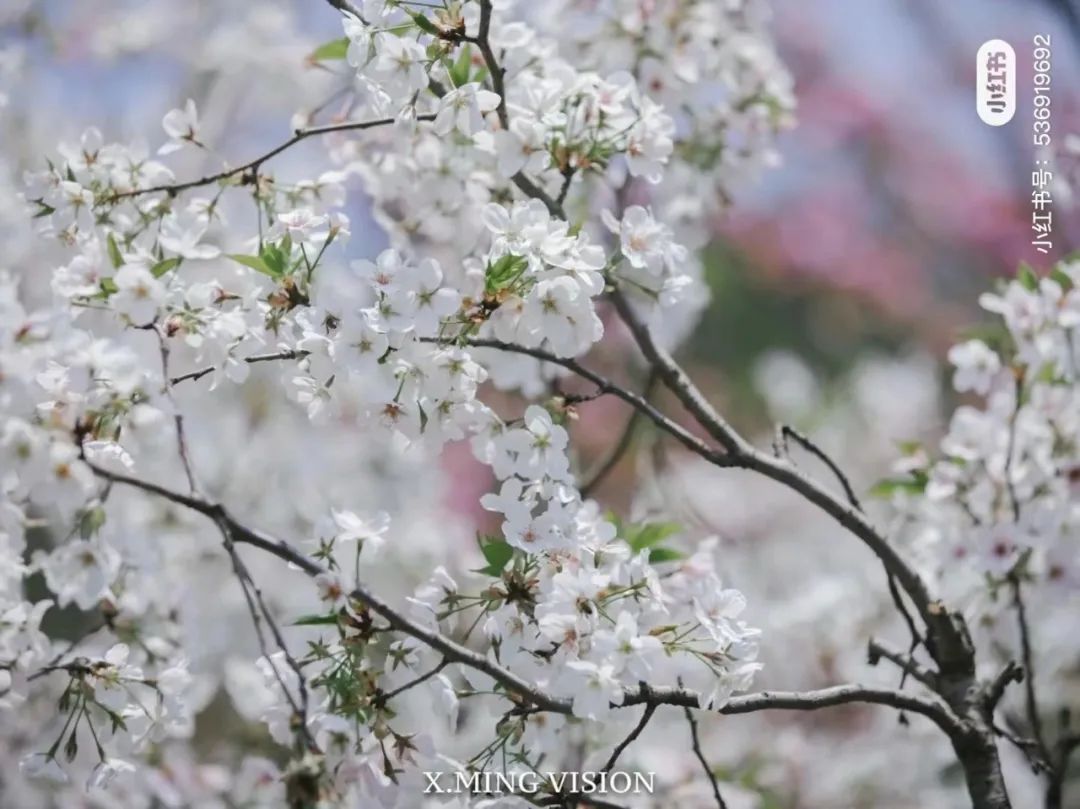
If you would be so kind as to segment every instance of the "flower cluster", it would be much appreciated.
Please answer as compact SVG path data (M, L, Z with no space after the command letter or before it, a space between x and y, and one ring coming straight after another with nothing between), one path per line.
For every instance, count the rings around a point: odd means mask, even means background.
M755 676L758 632L740 619L745 599L720 585L714 544L687 557L658 544L666 527L621 525L578 491L564 408L533 403L551 393L556 361L582 357L604 338L605 294L617 283L650 316L687 327L678 307L701 307L700 269L686 246L701 245L721 191L694 212L665 182L686 172L724 186L735 162L751 162L789 106L784 76L746 88L774 66L759 27L700 3L676 3L667 23L639 18L632 50L604 60L582 42L561 40L522 10L475 0L439 7L368 0L343 18L344 36L311 55L348 64L340 93L352 123L324 127L333 170L287 183L264 165L284 149L180 183L181 165L218 160L213 108L191 99L164 114L157 148L109 142L94 128L27 177L24 198L42 233L67 251L47 281L53 304L31 313L6 275L0 282L0 708L27 705L18 735L24 777L60 781L79 771L119 803L178 805L412 805L437 754L449 749L463 768L494 768L496 750L524 766L605 728L603 720L641 683L696 689L705 705L720 706ZM500 517L501 531L469 555L450 550L430 580L416 588L416 548L389 536L389 516L362 517L341 502L355 495L356 453L371 460L373 481L405 454L427 468L447 445L464 439L495 479L480 505ZM374 612L356 592L393 569L384 557L410 562L398 583L412 621L481 646L490 660L570 705L570 716L520 712L513 692L445 659ZM220 685L241 717L260 722L289 755L283 768L246 756L229 779L192 760L183 742ZM246 560L216 498L239 492L252 510L307 533L307 588ZM341 212L351 180L360 179L391 245L376 254L344 255L351 223ZM275 498L262 459L287 445L310 474L297 483L313 497ZM244 447L243 460L191 450L265 420L278 426L267 451ZM78 614L88 630L79 650L58 648L40 626L53 605ZM685 48L675 84L659 80L645 51L669 42ZM705 116L706 73L720 71L730 92L722 120ZM414 486L419 537L445 529L422 486ZM482 396L487 381L528 398L511 416ZM226 580L235 592L218 615L204 615L207 591L222 592ZM231 611L255 622L252 644L236 644ZM338 447L337 426L363 430L363 448ZM719 62L704 43L722 35L739 47ZM49 598L27 601L24 582L39 573ZM459 708L465 697L486 703L502 720ZM762 137L725 150L725 130ZM485 559L477 592L467 566ZM48 529L42 543L27 542L30 526ZM176 506L199 503L204 522ZM322 435L318 460L305 440ZM223 425L199 435L199 420Z
M980 396L984 405L964 404L955 411L936 458L914 445L898 467L904 476L887 484L902 507L905 531L936 577L966 600L984 594L1009 580L1022 580L1050 588L1074 587L1080 574L1075 538L1080 519L1076 498L1080 456L1080 369L1076 359L1080 350L1076 329L1080 322L1080 263L1065 261L1042 279L1026 268L997 292L982 295L981 306L1000 317L1000 327L959 344L950 351L956 391Z

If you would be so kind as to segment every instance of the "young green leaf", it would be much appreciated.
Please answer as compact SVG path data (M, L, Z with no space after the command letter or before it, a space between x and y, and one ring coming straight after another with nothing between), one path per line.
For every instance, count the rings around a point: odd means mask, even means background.
M338 622L338 616L334 612L322 615L316 614L304 615L292 622L293 626L307 626L336 625Z
M480 539L480 548L485 559L488 563L486 567L473 571L492 577L500 576L505 566L513 558L514 548L501 539L487 538L486 540Z
M893 478L881 480L870 489L870 496L881 498L886 498L901 492L906 492L912 494L920 494L924 491L928 481L925 473L915 473L912 477L904 478Z
M669 522L647 523L635 529L631 528L630 532L626 539L628 543L635 552L651 547L665 539L679 532L681 528L680 524Z
M158 262L151 269L151 273L155 278L159 278L171 270L180 265L182 258L176 257L171 257Z
M272 278L278 277L265 262L261 257L236 254L229 254L228 258L257 271Z
M649 562L652 564L682 560L685 556L680 552L670 548L660 547L650 549L649 556Z
M505 288L522 273L528 264L528 259L523 256L508 254L501 257L492 264L488 265L485 277L485 290L489 293L493 293Z
M1037 290L1039 281L1038 276L1034 269L1026 262L1022 261L1019 266L1017 276L1018 281L1029 291Z
M122 255L113 235L109 234L106 239L108 252L109 256L114 268L120 268L124 263Z
M260 257L274 278L280 278L286 274L289 255L283 248L270 244L265 244L260 253Z
M423 31L432 35L439 36L439 29L427 17L419 13L406 10L413 20L415 25Z
M466 44L460 50L457 60L447 69L452 82L456 88L468 83L471 70L471 51L470 46Z
M308 60L312 62L317 62L337 60L342 60L346 58L349 44L349 39L344 37L332 40L321 45L317 48L308 56Z
M1067 292L1072 289L1074 285L1071 277L1059 268L1055 267L1050 273L1050 277L1061 286L1063 290Z

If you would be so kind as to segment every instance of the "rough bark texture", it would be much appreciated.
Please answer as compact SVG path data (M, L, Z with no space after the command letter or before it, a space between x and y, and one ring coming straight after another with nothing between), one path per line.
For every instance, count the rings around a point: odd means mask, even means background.
M962 766L973 809L1011 809L1011 804L1002 772L993 730L983 722L983 727L973 731L972 738L953 740L953 746Z
M935 627L930 625L930 651L938 665L937 690L964 726L963 733L951 734L951 740L963 771L973 809L1012 809L1001 767L993 724L993 714L1000 692L1007 683L980 683L975 676L975 649L963 616L959 613L947 613L943 610L939 625L948 625L948 632L935 632Z

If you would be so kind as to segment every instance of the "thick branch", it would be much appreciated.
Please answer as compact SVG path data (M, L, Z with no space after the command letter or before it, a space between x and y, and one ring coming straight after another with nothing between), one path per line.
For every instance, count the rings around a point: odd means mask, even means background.
M843 704L862 703L886 705L927 716L951 736L963 736L965 729L940 701L893 690L854 685L843 685L811 692L763 692L735 697L713 710L726 716L767 710L815 710ZM352 597L389 622L394 629L410 636L439 652L447 659L485 673L505 688L509 695L544 711L572 714L570 701L549 695L481 654L458 644L432 628L403 615L363 586L358 585L351 593ZM189 508L228 528L233 542L256 547L285 561L312 577L326 572L322 566L285 541L242 524L221 505L183 494L143 480L104 469L91 463L91 468L101 478L140 489ZM619 707L643 704L700 707L700 697L696 692L675 688L657 689L649 687L628 691Z
M724 715L736 715L768 710L810 711L847 704L859 703L883 705L924 715L952 736L965 734L965 729L940 700L885 688L877 688L855 684L849 684L804 692L767 691L732 697L729 701L713 710ZM650 688L645 691L633 691L626 694L621 706L653 702L659 704L699 708L699 694L689 690L670 688L666 689Z
M934 630L939 643L932 644L931 653L942 667L973 674L974 666L969 644L939 601L932 597L923 579L899 554L858 508L841 499L801 472L788 460L759 451L741 436L711 405L669 353L654 341L648 328L632 309L629 302L618 288L611 295L616 308L651 366L655 368L665 384L700 424L727 452L721 464L755 471L787 486L830 515L867 545L910 597L924 622Z
M349 595L389 622L392 627L420 641L452 661L463 664L488 675L501 684L513 695L542 709L562 713L570 713L570 703L552 698L529 683L499 666L484 656L454 642L437 631L399 613L381 599L359 584ZM164 487L123 474L112 472L90 463L95 474L107 480L141 489L203 514L219 525L226 526L234 543L251 545L275 556L298 568L310 577L326 573L323 567L285 541L244 525L233 517L222 505L172 491Z

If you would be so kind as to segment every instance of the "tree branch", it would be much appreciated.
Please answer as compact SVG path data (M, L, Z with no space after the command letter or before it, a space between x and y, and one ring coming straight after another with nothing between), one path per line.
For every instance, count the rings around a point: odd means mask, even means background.
M641 718L637 724L627 736L618 744L605 764L601 769L601 772L610 772L613 767L624 750L638 738L648 724L656 710L658 705L647 703Z
M767 710L791 710L806 711L853 703L879 704L907 710L927 716L953 737L962 737L967 731L940 701L893 690L854 685L844 685L808 692L763 692L735 697L712 710L725 716ZM539 710L572 715L572 702L550 695L479 653L460 645L431 628L401 614L362 585L357 585L350 596L389 622L392 628L410 636L442 654L447 659L485 673L506 689L509 698L532 704ZM311 577L326 573L323 567L285 541L242 524L221 505L183 494L125 474L112 472L87 461L94 473L105 480L137 488L193 510L228 528L233 542L256 547L289 563ZM617 708L643 704L700 707L701 695L684 689L644 687L627 691Z
M1015 661L1009 661L1002 669L994 679L987 683L984 693L985 704L988 710L992 712L1000 702L1008 686L1014 682L1018 683L1024 680L1024 668Z
M509 129L509 119L505 99L504 70L497 60L492 49L489 38L491 19L493 10L491 0L480 0L480 16L477 36L475 41L481 52L491 80L493 91L500 97L496 110L499 121L504 130Z
M499 97L496 113L502 130L509 130L509 115L506 102L505 71L498 61L491 46L489 36L493 8L490 0L480 0L480 17L477 36L471 40L478 46L491 80L492 89ZM525 174L519 171L510 179L527 197L539 200L543 203L551 215L561 219L567 219L561 203L562 199L557 200L541 188Z
M525 355L566 368L582 378L592 383L602 392L612 394L634 407L664 431L672 435L691 451L715 463L723 464L724 456L711 448L703 441L663 414L643 397L624 388L595 372L583 366L573 358L562 358L542 349L523 346L486 338L467 338L462 344L477 348L487 348ZM421 338L422 342L441 342L435 338Z
M542 709L560 713L570 713L570 703L552 698L521 678L497 665L484 656L399 613L380 598L359 584L349 595L388 621L393 628L417 639L454 662L460 663L487 674L506 688L511 696L533 704ZM326 569L285 541L244 525L233 517L222 505L172 491L164 487L125 474L113 472L86 461L94 473L103 479L140 489L189 508L228 528L233 542L256 547L289 563L311 577L326 573Z
M1043 729L1035 682L1034 659L1032 648L1030 627L1027 619L1026 606L1023 596L1021 583L1018 575L1014 573L1008 577L1013 590L1013 604L1017 613L1018 632L1020 637L1024 675L1023 679L1025 687L1026 709L1032 735L1037 744L1041 757L1048 761L1052 758Z
M634 432L642 414L641 410L635 407L626 423L622 432L614 447L609 453L595 468L579 486L579 491L583 499L587 498L591 493L619 463L622 458L633 444ZM657 376L651 372L640 396L641 399L647 402L656 384Z
M866 544L910 597L926 625L933 628L936 641L928 647L936 662L944 668L964 674L973 673L974 663L969 640L940 602L932 597L924 580L900 555L859 509L835 496L814 480L801 472L788 460L759 451L741 436L711 405L669 353L655 342L647 326L639 319L620 289L615 288L610 295L617 311L631 332L650 365L656 369L661 379L707 433L723 447L726 453L720 465L743 468L757 472L790 488L827 513Z
M437 666L425 673L418 676L399 687L387 693L380 695L378 699L381 704L385 704L395 697L419 685L437 675L447 667L450 661L444 657Z
M307 355L307 351L287 350L283 351L245 357L243 361L249 364L255 364L270 361L300 359ZM195 381L215 371L215 366L210 366L174 377L169 380L172 386L186 381Z
M830 456L807 436L788 425L782 425L779 430L786 450L787 439L792 439L827 466L840 483L849 502L852 506L860 511L864 511L847 476Z
M295 131L293 137L263 154L239 166L189 181L139 188L113 194L108 198L109 202L117 202L124 199L152 193L167 193L172 196L189 189L211 184L250 172L254 174L264 163L307 138L336 132L371 129L394 124L396 119L392 118L374 119L376 120L346 122L312 127ZM417 121L432 121L436 117L432 114L417 115Z
M896 665L905 673L932 690L936 691L938 686L936 673L918 663L912 656L899 651L884 642L872 638L868 645L868 655L870 665L876 666L883 657Z
M684 707L684 713L691 731L692 748L710 782L715 800L719 809L728 809L720 791L716 776L705 757L701 747L698 729L698 725L690 707Z
M328 4L339 11L351 14L359 19L363 20L363 17L359 9L354 6L349 0L325 0Z

